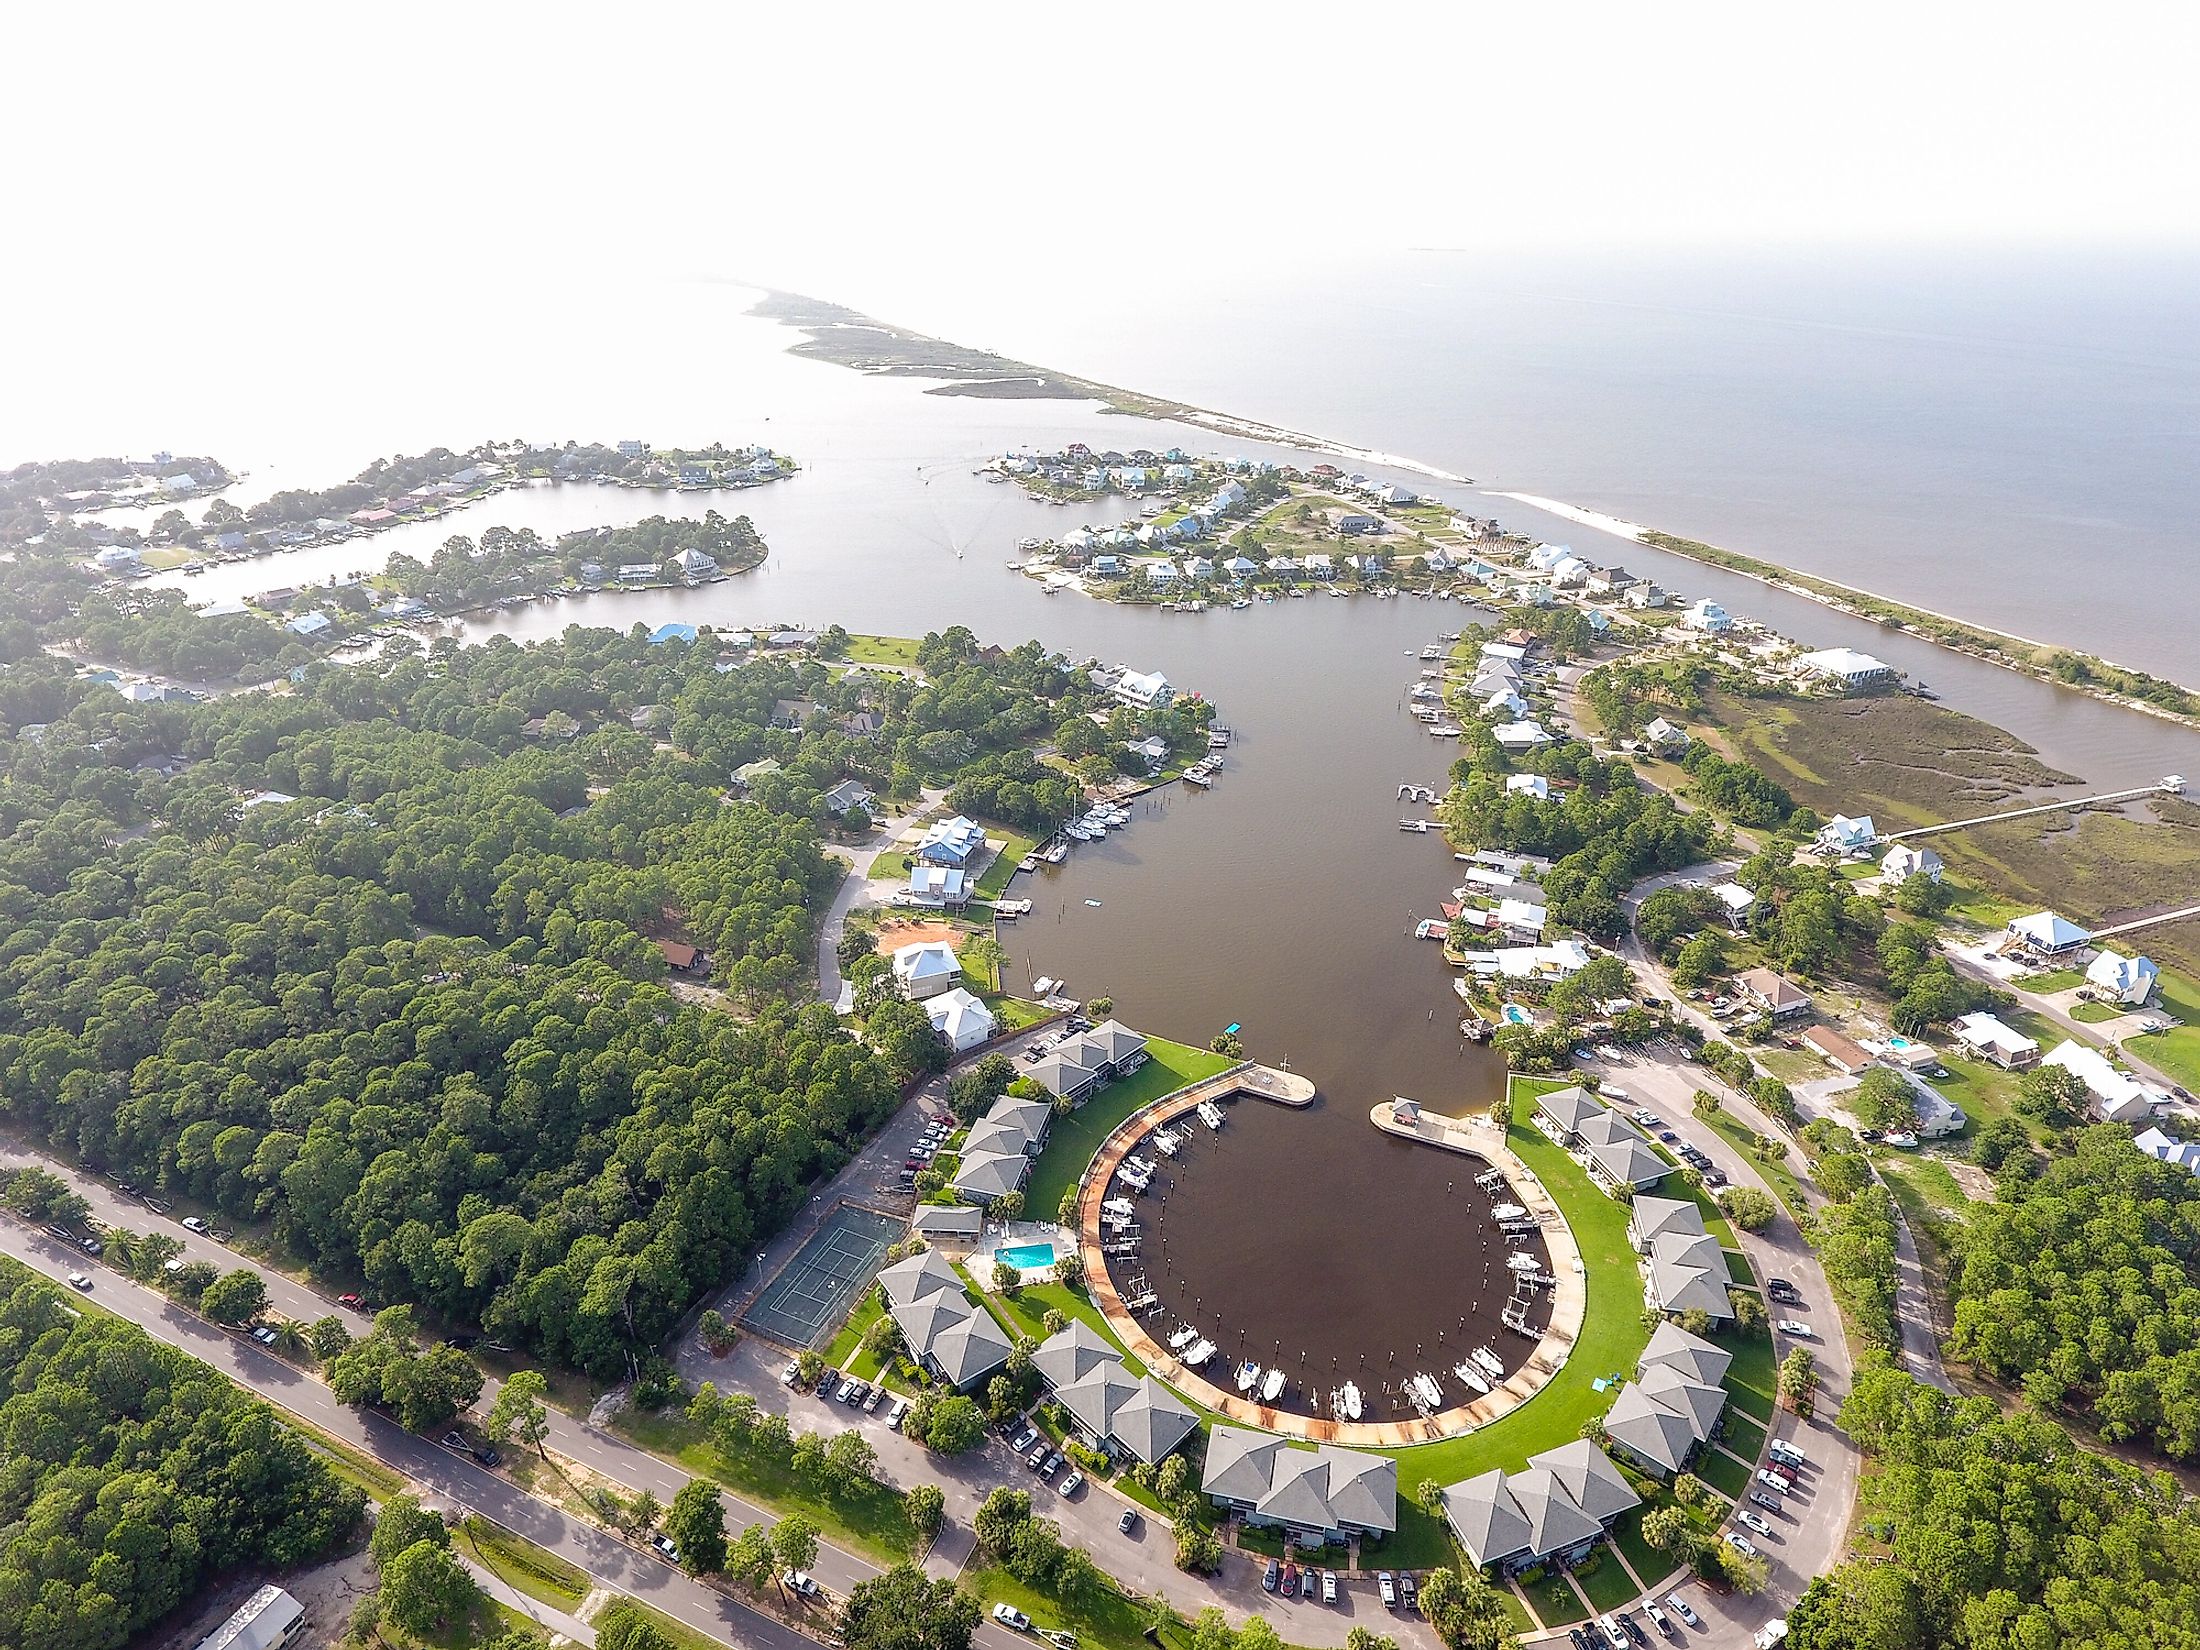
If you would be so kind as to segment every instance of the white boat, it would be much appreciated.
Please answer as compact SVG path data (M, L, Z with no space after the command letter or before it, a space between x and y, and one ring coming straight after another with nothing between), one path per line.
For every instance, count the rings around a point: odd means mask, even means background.
M1417 1373L1410 1378L1409 1385L1413 1394L1421 1406L1432 1411L1443 1407L1443 1394L1436 1378L1426 1373Z
M1504 1364L1488 1347L1477 1347L1471 1354L1473 1361L1490 1375L1493 1379L1502 1380L1505 1374Z
M1211 1101L1201 1101L1196 1109L1200 1118L1211 1130L1218 1131L1223 1127L1224 1117L1220 1109Z
M1210 788L1213 782L1211 775L1206 772L1195 769L1188 769L1182 776L1186 783L1201 788Z
M1507 1265L1512 1271L1526 1273L1540 1270L1540 1263L1532 1253L1522 1252L1515 1252L1508 1258Z
M1181 1144L1179 1138L1172 1133L1162 1132L1153 1137L1153 1148L1165 1156L1173 1158L1177 1153Z
M1342 1396L1346 1418L1356 1421L1361 1418L1363 1411L1362 1397L1359 1389L1355 1383L1348 1382L1342 1390Z
M1064 827L1064 834L1074 840L1082 842L1088 842L1094 840L1094 834L1078 824L1072 824Z
M1033 982L1033 991L1036 997L1043 998L1053 992L1062 983L1049 976L1041 976Z
M1522 1219L1527 1213L1524 1207L1510 1202L1495 1205L1491 1212L1494 1219L1501 1221Z
M1124 1160L1125 1166L1135 1170L1143 1176L1149 1177L1155 1172L1156 1166L1153 1162L1134 1155L1129 1155Z
M1240 597L1232 601L1230 605L1233 610L1237 610L1249 608L1251 603L1248 599Z
M1217 1349L1212 1341L1200 1337L1183 1355L1183 1361L1187 1367L1198 1368L1213 1357Z
M1281 1369L1271 1368L1263 1380L1261 1391L1261 1398L1264 1403L1273 1404L1280 1396L1286 1384L1287 1377Z
M1197 1332L1192 1326L1183 1325L1168 1337L1168 1346L1173 1351L1181 1352L1197 1338Z
M1463 1362L1454 1366L1453 1372L1457 1378L1475 1392L1486 1395L1492 1390L1488 1381L1471 1362Z
M1069 850L1067 844L1057 842L1049 847L1041 856L1047 863L1058 865L1066 860Z
M1135 1215L1137 1209L1128 1199L1112 1198L1104 1201L1101 1207L1106 1212L1127 1215Z
M1237 1390L1241 1393L1250 1391L1259 1377L1261 1368L1255 1363L1249 1360L1239 1364L1234 1377Z

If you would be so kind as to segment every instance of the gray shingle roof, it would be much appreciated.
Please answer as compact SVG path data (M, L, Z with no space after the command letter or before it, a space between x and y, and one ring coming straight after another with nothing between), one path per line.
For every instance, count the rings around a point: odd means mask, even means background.
M1650 1252L1649 1289L1658 1306L1669 1313L1700 1309L1719 1319L1734 1315L1727 1291L1729 1279L1725 1258L1716 1240L1709 1236L1685 1237L1670 1233L1654 1242Z
M1032 1161L1021 1152L981 1151L963 1156L951 1184L953 1190L985 1197L1001 1197L1020 1188Z
M1449 1486L1443 1491L1445 1516L1467 1553L1479 1565L1491 1565L1527 1551L1531 1532L1529 1521L1507 1489L1507 1474L1494 1469L1469 1480Z
M1704 1235L1705 1231L1701 1211L1693 1201L1641 1195L1632 1204L1632 1216L1638 1247L1646 1247L1657 1237L1669 1231L1686 1236Z
M1530 1457L1529 1466L1549 1471L1562 1483L1584 1514L1603 1523L1640 1503L1640 1499L1603 1451L1587 1440L1576 1440Z
M1034 1366L1050 1386L1060 1388L1082 1379L1098 1364L1121 1361L1120 1354L1106 1339L1082 1320L1072 1320L1065 1329L1041 1343L1034 1353Z
M1332 1529L1350 1525L1387 1532L1397 1529L1395 1459L1324 1444L1311 1451L1292 1448L1279 1438L1220 1424L1211 1430L1202 1487L1208 1494L1250 1505L1263 1516L1306 1528Z
M963 1289L962 1281L947 1261L937 1253L929 1250L883 1269L876 1280L884 1291L890 1305L903 1305L944 1290L960 1295Z
M1669 1408L1653 1399L1641 1386L1629 1384L1622 1387L1603 1421L1607 1434L1616 1442L1624 1445L1637 1456L1669 1472L1677 1472L1700 1437L1688 1415Z
M1644 1371L1659 1364L1670 1367L1703 1385L1718 1386L1731 1363L1731 1354L1667 1321L1659 1325L1650 1338L1638 1369Z
M1198 1416L1181 1399L1151 1376L1141 1377L1135 1392L1116 1413L1112 1431L1118 1443L1145 1462L1156 1464L1198 1427Z

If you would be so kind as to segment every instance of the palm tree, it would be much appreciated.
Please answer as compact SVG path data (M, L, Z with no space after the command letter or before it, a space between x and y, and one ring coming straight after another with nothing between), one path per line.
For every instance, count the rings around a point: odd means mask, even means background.
M296 1319L285 1318L273 1326L274 1336L271 1346L278 1354L292 1361L301 1361L308 1351L309 1345L304 1326Z
M121 1227L115 1227L108 1232L103 1241L105 1246L104 1258L109 1265L126 1276L133 1276L137 1269L140 1253L140 1240L137 1234Z

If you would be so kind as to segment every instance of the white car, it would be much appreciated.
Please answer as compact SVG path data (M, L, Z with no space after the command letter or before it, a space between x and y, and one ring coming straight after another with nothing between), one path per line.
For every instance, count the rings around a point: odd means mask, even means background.
M1736 1520L1758 1535L1769 1537L1774 1533L1769 1522L1759 1514L1745 1508L1737 1511Z
M818 1584L807 1573L790 1569L784 1573L782 1580L784 1585L799 1596L806 1598L815 1597L819 1592Z
M92 1281L87 1275L80 1273L70 1273L67 1280L70 1287L81 1292L90 1292L93 1287Z
M1597 1625L1607 1644L1618 1650L1625 1650L1629 1643L1628 1637L1612 1614L1606 1613L1598 1618Z
M202 1218L195 1216L183 1218L181 1223L185 1230L198 1234L204 1234L207 1230L207 1223Z
M782 1383L790 1388L799 1385L801 1372L799 1362L795 1360L789 1360L781 1372Z
M1699 1618L1690 1605L1677 1592L1667 1595L1665 1603L1684 1624L1693 1627L1700 1625Z
M1030 1618L1021 1611L1005 1603L997 1603L993 1608L991 1613L994 1620L1003 1626L1019 1632L1028 1632L1031 1627Z
M1073 1496L1085 1484L1084 1476L1081 1470L1073 1470L1057 1487L1058 1493L1065 1498Z
M1782 1319L1777 1322L1776 1327L1780 1332L1799 1339L1814 1339L1812 1327L1806 1322L1790 1319Z
M1758 1557L1758 1549L1745 1537L1730 1531L1724 1537L1726 1543L1746 1557Z

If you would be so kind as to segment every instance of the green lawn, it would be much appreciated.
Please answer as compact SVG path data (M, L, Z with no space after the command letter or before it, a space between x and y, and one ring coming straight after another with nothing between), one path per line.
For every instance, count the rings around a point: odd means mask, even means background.
M2200 984L2187 976L2163 970L2157 982L2157 1004L2184 1023L2175 1031L2129 1039L2130 1052L2190 1091L2200 1092Z
M1607 1547L1598 1550L1573 1571L1574 1579L1597 1611L1608 1611L1624 1607L1634 1602L1639 1595L1639 1590L1616 1553Z
M1535 1625L1526 1607L1517 1594L1508 1587L1500 1587L1496 1595L1515 1631L1522 1633L1532 1632Z
M1362 1542L1360 1569L1370 1571L1382 1569L1423 1571L1457 1563L1458 1555L1449 1526L1441 1515L1427 1513L1410 1499L1412 1486L1401 1482L1397 1508L1399 1527L1385 1542Z
M585 1598L591 1584L588 1576L569 1563L481 1517L469 1515L454 1536L454 1545L461 1554L481 1564L521 1593L568 1614Z
M811 1519L829 1541L858 1548L888 1563L914 1556L919 1544L901 1493L884 1485L874 1485L860 1494L843 1499L826 1496L795 1475L788 1464L752 1450L737 1459L725 1456L706 1438L701 1428L679 1411L643 1412L624 1410L614 1420L615 1429L643 1448L676 1461L694 1474L711 1478L779 1513L800 1512Z
M1037 1592L996 1565L974 1565L963 1573L962 1582L988 1606L1001 1601L1026 1612L1040 1628L1066 1629L1075 1633L1081 1647L1092 1646L1099 1650L1151 1650L1144 1636L1144 1617L1140 1607L1112 1586L1101 1586L1070 1602Z
M1627 1241L1628 1208L1600 1193L1577 1164L1531 1124L1508 1131L1508 1144L1540 1179L1565 1212L1586 1266L1587 1306L1580 1339L1558 1374L1534 1398L1488 1426L1461 1437L1395 1451L1402 1493L1426 1477L1447 1485L1497 1467L1519 1471L1529 1455L1577 1439L1584 1421L1604 1414L1615 1394L1593 1389L1597 1377L1630 1376L1649 1337L1640 1320L1644 1300L1634 1255Z
M988 900L998 899L1017 870L1023 858L1031 853L1037 844L1034 839L995 822L981 821L990 837L999 836L1006 844L978 880L977 895Z
M2014 983L2020 988L2036 993L2045 994L2074 989L2086 982L2083 971L2076 969L2059 969L2018 977Z
M1101 1141L1116 1126L1135 1111L1187 1085L1226 1069L1233 1063L1229 1058L1155 1037L1149 1039L1147 1063L1130 1077L1109 1085L1078 1109L1054 1121L1045 1149L1032 1170L1026 1193L1026 1208L1034 1218L1053 1219L1063 1193L1077 1183Z
M1731 1498L1739 1498L1750 1481L1752 1468L1740 1461L1714 1451L1708 1451L1700 1457L1694 1469L1697 1476Z
M1744 1255L1735 1250L1725 1250L1724 1254L1731 1283L1746 1288L1754 1288L1755 1276Z
M826 1361L836 1368L847 1368L859 1351L862 1338L870 1325L883 1315L884 1307L874 1290L866 1290L857 1307L825 1352Z
M1762 1454L1767 1429L1747 1417L1738 1408L1731 1407L1723 1425L1726 1444L1736 1454L1755 1461Z
M1800 1215L1808 1210L1808 1201L1800 1180L1787 1163L1767 1163L1750 1149L1755 1133L1730 1113L1722 1110L1709 1119L1710 1126L1743 1154L1753 1168L1788 1208L1791 1215Z
M997 993L981 993L981 998L994 1015L997 1035L1024 1029L1046 1018L1048 1011L1034 1003Z
M850 634L844 657L851 663L880 664L914 668L920 642L911 638Z
M1530 1607L1544 1627L1561 1627L1587 1619L1592 1613L1563 1574L1547 1574L1532 1586L1523 1585L1522 1591L1527 1597Z
M2121 1017L2127 1011L2120 1007L2093 1001L2074 1003L2068 1010L2071 1018L2082 1023L2097 1024Z
M1713 1337L1717 1344L1734 1355L1723 1384L1732 1396L1736 1407L1762 1420L1768 1420L1777 1408L1777 1361L1770 1329L1746 1337L1731 1324Z
M1674 1568L1673 1560L1650 1546L1641 1536L1641 1520L1654 1508L1649 1504L1629 1510L1615 1526L1613 1539L1636 1573L1649 1586L1654 1586Z

